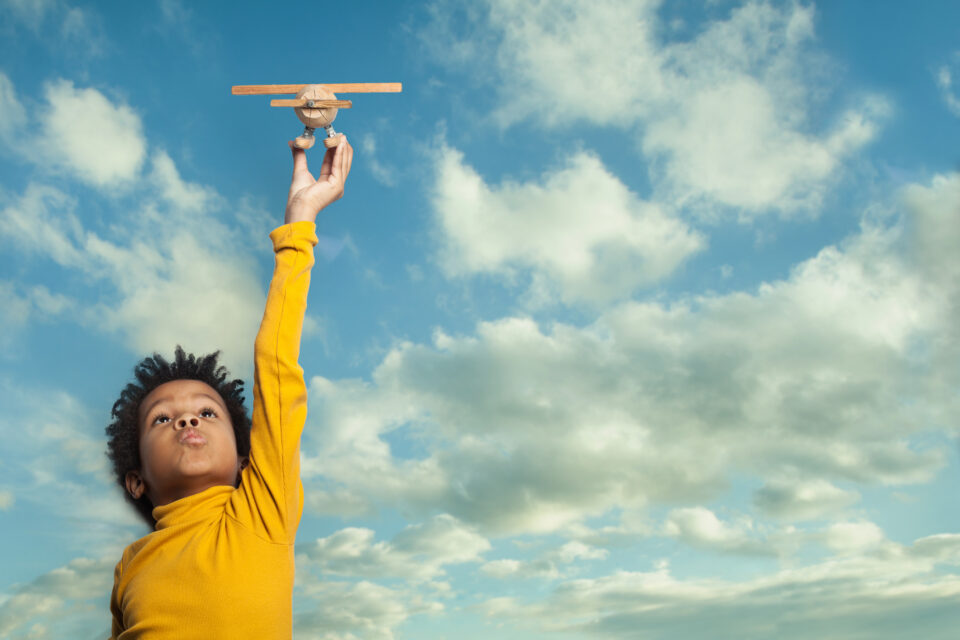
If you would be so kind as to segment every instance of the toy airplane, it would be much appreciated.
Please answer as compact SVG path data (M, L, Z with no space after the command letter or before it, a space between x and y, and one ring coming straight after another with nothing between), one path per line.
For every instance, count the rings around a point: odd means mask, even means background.
M296 94L295 99L271 99L271 106L293 107L297 116L305 126L304 132L294 140L294 145L299 149L309 149L315 144L314 130L323 127L327 135L324 141L325 148L337 147L341 138L333 129L332 124L339 108L352 108L352 102L348 100L339 100L333 92L347 93L364 92L402 92L402 83L347 83L345 84L305 84L269 85L238 85L232 87L232 95L263 95Z

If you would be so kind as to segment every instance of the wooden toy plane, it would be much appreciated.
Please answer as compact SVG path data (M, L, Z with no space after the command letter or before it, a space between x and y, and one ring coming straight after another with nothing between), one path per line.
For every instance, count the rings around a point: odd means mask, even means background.
M232 95L267 95L296 94L295 99L271 99L271 106L286 107L293 107L297 116L305 126L304 132L294 140L294 145L299 149L309 149L315 144L314 130L321 127L325 129L327 136L324 140L325 147L332 148L339 144L342 137L333 130L332 125L339 108L352 108L352 102L348 100L339 100L334 93L377 92L402 92L402 83L347 83L345 84L297 84L275 85L238 85L232 87Z

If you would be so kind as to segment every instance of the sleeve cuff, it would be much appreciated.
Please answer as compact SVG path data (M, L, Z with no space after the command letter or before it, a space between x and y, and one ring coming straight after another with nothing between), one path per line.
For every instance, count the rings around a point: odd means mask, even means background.
M316 233L316 223L311 221L297 221L279 227L270 232L269 236L273 244L275 252L283 248L292 248L305 241L309 243L313 248L319 242Z

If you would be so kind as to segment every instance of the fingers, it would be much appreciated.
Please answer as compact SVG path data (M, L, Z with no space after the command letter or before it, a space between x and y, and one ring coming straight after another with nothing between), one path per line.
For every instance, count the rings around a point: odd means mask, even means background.
M345 135L341 133L342 139L339 144L335 149L335 153L331 162L331 176L344 184L352 166L353 150Z
M330 175L333 161L337 147L326 150L320 172L318 180L324 179Z
M334 152L331 159L330 172L331 181L342 181L343 169L343 160L344 148L346 145L346 138L341 133L342 138L339 143L332 151Z
M293 170L294 174L301 172L308 172L308 169L305 150L296 148L292 140L287 142L292 152L293 160Z
M340 146L346 147L343 154L343 173L342 180L345 182L349 174L352 164L353 152L353 148L347 141L345 135Z

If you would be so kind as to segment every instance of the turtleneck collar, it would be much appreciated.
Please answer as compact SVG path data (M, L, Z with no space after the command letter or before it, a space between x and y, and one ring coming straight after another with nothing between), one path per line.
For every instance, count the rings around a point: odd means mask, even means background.
M204 520L212 520L221 516L227 501L235 488L227 485L212 487L197 493L154 508L151 514L157 523L154 530L161 530L172 526L181 525Z

